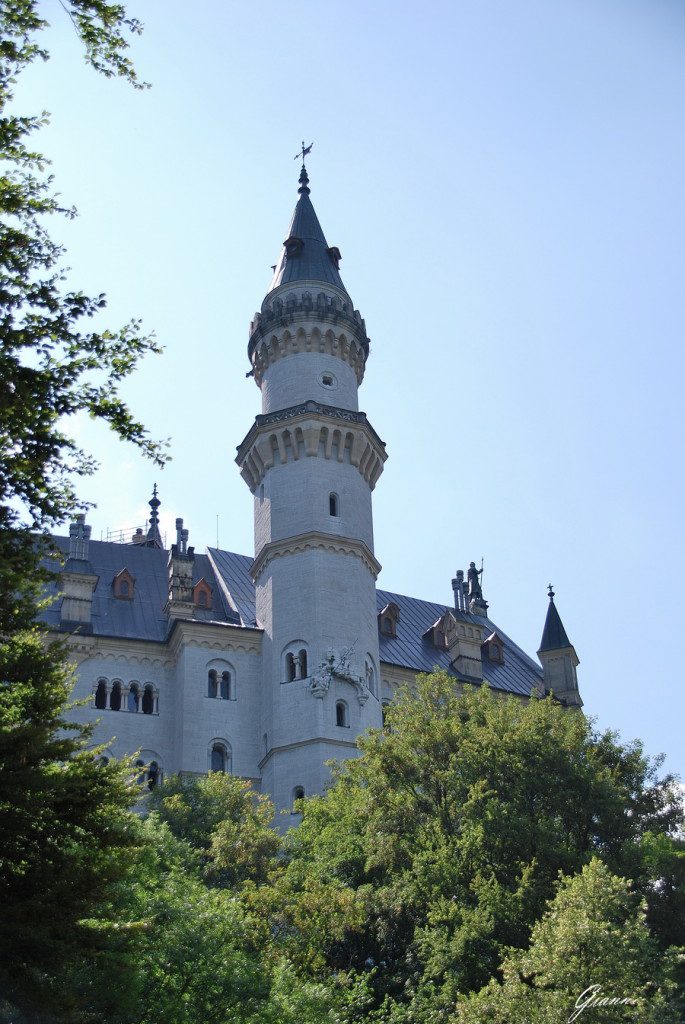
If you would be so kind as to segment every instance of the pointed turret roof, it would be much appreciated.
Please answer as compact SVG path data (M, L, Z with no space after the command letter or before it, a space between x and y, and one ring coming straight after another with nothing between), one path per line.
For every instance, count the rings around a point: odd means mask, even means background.
M346 292L345 287L338 271L340 256L339 250L329 247L310 199L309 179L303 163L299 179L299 196L270 288L269 293L280 286L300 281L317 281L330 284Z
M552 651L572 647L567 635L554 601L554 592L550 584L548 592L550 601L548 608L542 637L538 653L548 651Z

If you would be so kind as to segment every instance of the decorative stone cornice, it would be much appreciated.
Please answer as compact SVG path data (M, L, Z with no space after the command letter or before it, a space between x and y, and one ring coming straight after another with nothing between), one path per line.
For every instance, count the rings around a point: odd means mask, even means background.
M169 667L175 664L186 646L199 647L223 651L242 651L253 654L261 652L262 629L193 620L175 620L168 641L154 641L131 638L74 634L65 637L70 659L78 664L93 657L111 657L121 660L158 663ZM57 634L64 640L64 634Z
M257 384L261 385L264 373L276 361L287 356L307 352L326 353L345 362L354 370L358 385L363 381L366 357L366 349L355 339L342 332L336 333L330 329L323 334L315 328L307 333L302 326L295 334L286 328L277 333L273 333L260 341L252 356L253 374Z
M365 362L369 351L369 344L364 321L358 311L353 309L346 295L325 293L319 284L303 288L289 288L264 302L261 313L256 313L250 325L248 352L256 382L260 384L264 371L274 360L299 352L326 352L347 361L355 370L359 384L363 378Z
M353 750L357 748L356 740L344 740L337 738L322 736L317 736L309 739L276 746L272 747L262 758L257 766L262 770L275 753L301 748L322 743L336 746Z
M186 646L199 647L224 651L243 651L249 653L259 653L261 649L262 629L226 624L177 619L174 623L168 642L170 653L176 661Z
M277 463L282 464L304 457L321 457L349 463L357 468L372 490L381 474L387 457L385 445L368 421L365 413L326 405L311 400L270 414L257 416L254 424L237 450L236 462L240 466L241 474L254 494L267 471Z
M361 560L376 579L381 569L381 565L364 542L352 538L338 537L318 531L311 531L306 533L265 544L250 567L250 574L256 583L267 564L276 558L298 553L308 550L320 549L357 557Z

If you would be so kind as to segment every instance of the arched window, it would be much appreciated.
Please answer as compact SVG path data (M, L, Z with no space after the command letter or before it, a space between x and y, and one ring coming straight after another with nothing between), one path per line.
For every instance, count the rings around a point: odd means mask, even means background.
M106 687L106 681L101 678L98 682L95 694L95 707L98 709L105 709L107 696Z
M307 678L308 674L307 667L307 652L304 648L299 650L299 678L303 679Z
M336 704L336 725L339 727L347 727L348 723L347 706L344 701L338 701Z
M110 709L117 711L121 710L122 695L121 682L115 681L112 686L110 697Z
M149 789L153 790L160 780L160 774L159 767L156 761L152 761L148 766L147 771L147 784Z
M296 677L295 657L290 651L286 656L285 663L286 661L286 678L288 682L294 681Z
M339 500L337 494L332 492L329 496L329 515L333 517L339 517Z
M142 759L137 759L135 763L136 768L141 769L138 773L136 781L139 785L143 785L146 779L145 764Z
M231 677L229 671L223 671L221 678L221 699L228 700L232 698L231 689Z
M223 741L214 741L211 747L210 754L210 770L214 772L219 772L230 773L231 769L231 758L230 749Z
M208 673L208 697L215 698L218 696L218 683L216 671L212 669Z
M300 786L296 786L293 790L292 799L292 809L291 814L301 813L297 810L295 805L298 800L304 799L305 795L304 787Z
M142 710L144 714L153 714L154 708L154 695L152 686L146 685L143 692L142 703Z
M133 683L130 687L128 697L128 712L137 712L139 708L139 700L140 698L138 685Z

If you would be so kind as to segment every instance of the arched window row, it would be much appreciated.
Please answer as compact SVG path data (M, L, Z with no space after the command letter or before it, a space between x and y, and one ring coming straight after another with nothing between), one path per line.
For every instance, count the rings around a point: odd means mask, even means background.
M208 750L208 770L214 772L220 772L228 774L232 774L232 752L230 744L226 740L220 739L215 739L210 744Z
M95 708L101 710L126 711L151 715L159 713L159 690L151 683L142 684L136 681L126 683L118 679L111 680L101 677L96 684L93 694Z
M234 674L227 670L209 669L207 679L207 696L213 699L236 700L236 691Z

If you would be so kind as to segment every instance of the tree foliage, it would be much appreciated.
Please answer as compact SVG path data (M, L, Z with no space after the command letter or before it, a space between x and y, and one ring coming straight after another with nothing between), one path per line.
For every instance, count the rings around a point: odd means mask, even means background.
M658 932L659 912L672 897L655 872L654 837L659 835L663 860L673 864L678 852L673 833L682 818L671 778L657 780L657 764L646 758L638 744L620 745L611 734L597 735L585 718L546 700L501 699L484 688L456 693L453 680L440 673L421 679L414 694L407 691L387 715L389 732L374 732L360 740L362 756L338 770L335 784L325 796L306 801L301 827L289 839L290 863L278 884L283 893L281 907L316 904L329 914L326 936L313 926L308 950L306 926L298 930L297 941L302 954L321 959L329 970L373 968L376 1003L393 1020L431 1020L429 1013L452 1006L459 994L477 991L497 973L508 948L527 948L531 929L554 892L559 871L573 876L595 855L620 876L633 878L636 890L648 901L656 939L664 947L676 936ZM335 905L344 905L343 892L356 909L353 918L335 921Z
M597 1021L638 1021L648 1024L679 1024L684 1006L677 993L677 951L661 951L648 927L644 905L627 880L613 874L595 857L576 876L562 877L557 893L540 920L533 927L530 948L507 954L502 965L503 981L492 979L481 991L459 1000L451 1019L452 1024L505 1024L517 1020L540 1024L564 1024L573 1018Z
M91 727L65 723L62 714L72 683L60 645L44 646L40 633L35 629L14 635L0 643L0 906L0 989L19 1006L63 1005L64 990L58 981L67 964L81 957L89 941L81 922L97 908L106 916L106 902L110 886L127 871L128 858L138 842L136 820L129 811L133 795L129 765L101 759L99 750L90 746Z
M151 806L169 827L173 835L189 844L197 852L205 879L214 886L231 887L246 881L264 882L273 868L281 844L279 835L272 826L274 809L267 797L255 794L249 782L218 772L210 772L207 776L196 779L172 778L152 796Z
M89 296L68 286L62 247L50 238L47 225L53 215L74 216L75 210L63 206L52 187L52 178L46 173L47 159L33 145L34 134L46 121L46 113L17 113L13 108L13 89L17 76L35 61L49 56L38 40L45 23L36 0L7 0L0 10L0 309L0 377L4 384L0 404L0 629L29 624L34 611L31 600L16 601L17 592L35 600L40 547L36 543L36 531L44 533L65 520L79 505L73 479L93 471L95 463L68 434L68 417L84 412L108 424L119 437L138 446L146 455L161 463L165 457L161 446L153 441L120 396L120 385L146 352L160 350L152 337L141 333L138 320L117 329L92 329L87 322L98 317L105 304L105 295ZM121 75L135 86L139 84L127 52L126 32L139 32L140 24L127 16L123 5L91 0L72 0L65 7L85 47L86 61L107 76Z

